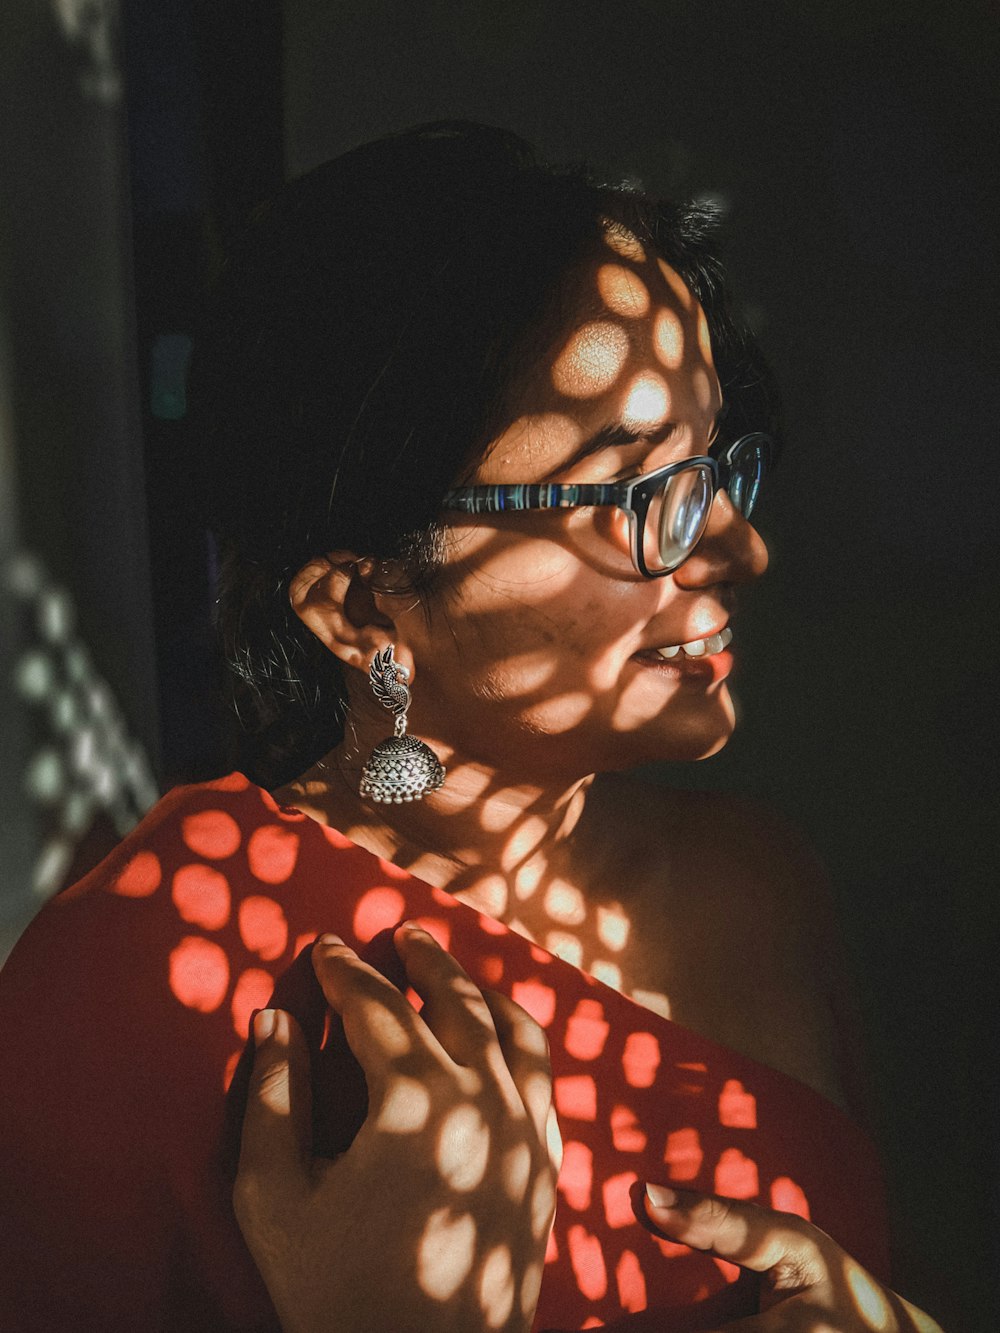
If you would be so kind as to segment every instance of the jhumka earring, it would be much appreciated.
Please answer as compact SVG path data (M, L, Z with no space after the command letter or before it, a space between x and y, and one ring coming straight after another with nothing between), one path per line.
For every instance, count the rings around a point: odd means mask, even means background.
M446 771L432 749L424 742L407 734L407 711L411 702L411 693L406 683L410 674L407 668L394 661L394 644L374 655L369 674L372 690L381 705L395 714L394 735L376 745L362 771L359 794L379 803L402 803L421 799L426 793L438 790L445 780Z

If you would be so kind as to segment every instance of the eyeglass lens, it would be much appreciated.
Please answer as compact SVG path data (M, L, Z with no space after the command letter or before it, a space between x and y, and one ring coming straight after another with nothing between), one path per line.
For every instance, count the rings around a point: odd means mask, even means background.
M646 517L643 536L645 565L651 571L664 571L674 568L690 553L702 535L713 498L712 474L707 466L686 469L671 476L652 498Z
M711 471L707 466L696 466L670 475L651 499L642 534L643 554L647 569L653 572L667 571L677 567L692 551L704 533L715 496ZM729 474L727 491L732 504L748 519L756 504L765 467L764 443L761 437L751 437L734 450L728 461Z

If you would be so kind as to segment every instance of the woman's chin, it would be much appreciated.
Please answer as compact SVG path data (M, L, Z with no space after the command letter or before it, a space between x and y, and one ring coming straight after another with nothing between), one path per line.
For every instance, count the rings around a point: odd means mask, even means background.
M733 735L736 725L735 711L727 690L723 698L716 698L716 706L711 711L711 715L693 716L685 720L685 725L679 725L679 719L675 719L668 735L661 737L657 754L645 762L689 763L706 759L716 754L725 747Z

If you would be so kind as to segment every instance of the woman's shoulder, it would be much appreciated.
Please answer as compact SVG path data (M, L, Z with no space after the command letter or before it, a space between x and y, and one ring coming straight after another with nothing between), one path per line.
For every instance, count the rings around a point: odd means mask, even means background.
M781 1068L863 1115L865 1099L856 1004L842 949L833 892L822 864L804 832L778 810L755 798L731 793L680 790L629 775L602 782L595 814L601 822L620 831L615 843L634 847L631 866L649 928L678 943L677 1017L763 1062Z
M710 877L717 893L737 893L744 913L752 904L781 904L788 909L799 903L814 923L818 906L827 912L831 903L829 880L816 853L804 831L777 808L764 800L740 793L677 788L633 773L603 776L594 786L596 819L620 830L648 861L676 874L697 872L700 882Z

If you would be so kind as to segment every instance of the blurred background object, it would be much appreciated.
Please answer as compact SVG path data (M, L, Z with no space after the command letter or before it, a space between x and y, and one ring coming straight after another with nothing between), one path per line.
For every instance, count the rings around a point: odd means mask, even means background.
M333 6L323 0L219 0L125 5L121 34L111 0L8 0L1 18L3 287L0 297L0 589L4 924L8 945L41 898L93 862L162 787L218 772L230 764L211 639L212 548L191 504L184 380L206 277L249 208L282 180L361 141L423 120L468 116L522 132L549 161L588 159L599 172L664 193L715 199L727 213L736 289L785 390L790 443L761 519L773 566L736 618L742 725L730 747L702 766L651 773L655 780L745 792L773 803L806 831L830 871L859 987L873 1077L873 1118L893 1196L898 1286L955 1332L995 1329L998 1300L997 1034L996 646L1000 532L997 419L997 24L991 6L971 0L947 8L916 0L874 6L855 0L621 0L517 0Z
M0 640L2 747L0 751L0 849L4 875L0 919L3 954L43 899L98 860L156 799L159 740L143 459L135 396L134 322L122 82L117 55L114 5L65 1L50 6L11 0L0 15L0 198Z

